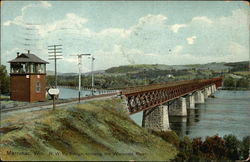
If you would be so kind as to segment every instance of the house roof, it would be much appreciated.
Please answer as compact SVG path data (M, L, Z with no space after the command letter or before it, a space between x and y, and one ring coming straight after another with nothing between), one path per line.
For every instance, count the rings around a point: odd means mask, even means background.
M23 53L21 54L14 59L9 61L9 63L40 63L47 64L49 63L45 61L36 56L37 55L31 54L25 54Z

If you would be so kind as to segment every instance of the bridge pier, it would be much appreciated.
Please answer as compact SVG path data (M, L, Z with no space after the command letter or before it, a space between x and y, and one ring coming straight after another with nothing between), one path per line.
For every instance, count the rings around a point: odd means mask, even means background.
M210 95L216 91L216 88L221 86L222 78L215 78L203 80L185 81L181 81L176 83L172 85L167 83L166 85L154 86L150 85L141 87L133 87L120 91L117 95L123 99L120 111L124 111L128 114L133 114L138 112L143 111L143 117L142 126L145 128L158 131L164 131L170 129L169 116L180 116L184 119L187 114L187 109L195 109L188 112L195 112L199 110L195 108L195 104L204 103L206 98ZM155 106L163 103L167 103L167 105ZM194 118L195 121L199 119ZM185 97L179 97L183 95Z
M170 130L169 122L168 111L168 106L164 105L159 105L161 106L158 106L148 110L144 110L143 112L142 127L146 128L147 129L158 131L163 131Z
M211 86L207 87L208 89L207 94L208 92L208 96L211 96L212 92L212 90Z
M186 108L189 109L195 109L195 102L194 95L192 94L190 94L186 96Z
M168 102L169 106L169 115L172 116L187 116L187 109L186 102L186 98L181 97L179 98L178 98L172 101Z
M204 96L204 100L205 99L209 98L207 96L207 88L205 88L200 92L202 92Z
M194 93L195 103L204 103L205 102L204 97L204 93L203 95L202 91L197 91Z
M212 90L210 91L213 93L217 90L216 87L216 85L214 83L211 87Z

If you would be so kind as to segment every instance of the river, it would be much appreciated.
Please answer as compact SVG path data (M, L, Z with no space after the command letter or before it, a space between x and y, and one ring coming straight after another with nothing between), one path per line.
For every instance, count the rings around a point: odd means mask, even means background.
M250 135L250 91L235 91L221 90L217 90L214 94L215 98L208 98L204 104L197 104L195 110L188 110L188 117L170 117L170 128L176 131L178 135L182 136L186 135L192 138L196 137L200 137L204 138L208 136L216 135L223 136L227 134L232 134L236 136L240 139L245 136ZM141 125L142 119L142 112L130 116L138 125Z
M59 87L58 88L60 91L59 98L62 99L77 98L78 98L78 90L73 88L69 88ZM101 90L97 91L94 91L94 95L103 94L115 92L115 90ZM90 90L82 90L81 93L81 97L83 97L87 96L92 95L92 91Z

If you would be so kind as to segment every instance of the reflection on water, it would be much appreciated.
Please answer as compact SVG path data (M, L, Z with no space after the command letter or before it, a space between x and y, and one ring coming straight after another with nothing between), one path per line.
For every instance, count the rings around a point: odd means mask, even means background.
M200 104L196 105L196 109L188 110L188 114L187 117L169 117L170 124L170 128L176 131L178 135L182 136L187 135L191 137L203 137L215 135L223 136L226 134L234 134L240 139L245 136L250 135L250 91L228 91L222 90L218 91L214 94L215 98L208 98L204 104ZM141 125L142 118L142 114L141 112L130 116L137 124Z
M196 123L200 121L200 113L201 113L200 109L190 109L192 110L187 110L187 117L179 117L171 116L169 117L170 127L171 129L176 131L177 134L181 136L188 135L190 134L190 127L194 126Z
M187 126L187 117L176 117L170 116L169 119L170 123L170 127L172 130L176 130L176 132L178 135L181 134L186 134Z
M190 129L193 125L194 127L196 123L200 121L201 110L199 109L190 109L192 110L187 110L187 117L183 117L169 116L170 127L173 131L174 129L178 135L182 136L186 135L190 135L191 130Z

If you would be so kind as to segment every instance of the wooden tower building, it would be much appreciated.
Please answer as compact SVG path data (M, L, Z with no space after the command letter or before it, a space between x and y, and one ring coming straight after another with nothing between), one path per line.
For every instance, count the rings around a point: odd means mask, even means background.
M38 101L45 101L46 85L45 79L46 75L46 66L47 62L41 59L35 55L30 53L30 51L27 52L29 53L23 53L21 54L17 53L17 57L9 62L10 64L10 100L21 101L33 102Z

